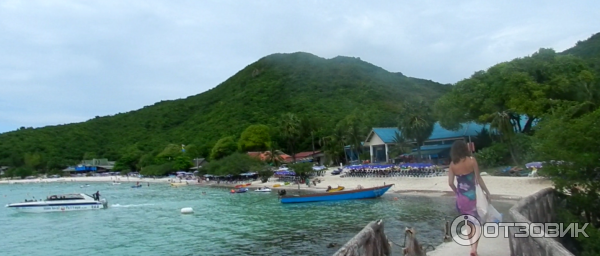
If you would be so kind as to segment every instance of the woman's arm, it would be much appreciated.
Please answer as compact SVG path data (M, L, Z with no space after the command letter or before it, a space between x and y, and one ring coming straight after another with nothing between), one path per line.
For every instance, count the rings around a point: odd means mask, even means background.
M452 170L452 165L450 165L448 173L448 183L453 192L457 193L457 189L454 183L455 176Z
M489 196L491 195L487 187L480 174L480 172L477 161L475 158L472 158L473 162L474 169L475 173L478 183L481 187L484 192L488 198L488 202L489 200Z

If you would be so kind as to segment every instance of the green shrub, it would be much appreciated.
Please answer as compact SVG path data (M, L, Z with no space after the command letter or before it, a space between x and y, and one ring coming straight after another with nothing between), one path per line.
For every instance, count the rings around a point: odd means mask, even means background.
M508 148L505 144L499 143L493 143L492 146L482 149L478 152L475 155L480 166L488 168L497 166L501 165L506 157L509 153Z

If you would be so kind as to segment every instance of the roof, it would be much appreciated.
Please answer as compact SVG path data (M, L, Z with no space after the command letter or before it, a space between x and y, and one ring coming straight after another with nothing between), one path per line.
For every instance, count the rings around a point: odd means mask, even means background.
M252 157L258 158L262 161L266 161L267 160L270 153L270 151L266 151L262 152L247 152L248 155ZM275 151L284 162L289 161L291 161L292 157L280 151Z
M489 129L489 125L482 125L471 122L462 124L462 127L456 131L449 130L442 128L440 124L436 121L432 134L428 140L436 140L441 139L461 137L470 136L477 136L481 131L484 127Z
M440 124L436 122L433 129L432 134L427 140L436 140L454 138L470 136L477 136L481 131L483 127L489 129L489 125L482 125L471 122L462 124L462 127L456 131L449 130L442 128ZM401 134L400 130L395 127L389 127L385 128L373 128L365 140L370 141L374 133L385 143L390 144L394 143L395 133Z
M371 133L375 133L385 144L394 143L395 139L396 133L400 134L400 132L398 128L394 127L390 127L386 128L373 128Z
M320 153L320 151L305 151L307 152L302 152L295 154L295 158L297 159L310 157L312 156Z

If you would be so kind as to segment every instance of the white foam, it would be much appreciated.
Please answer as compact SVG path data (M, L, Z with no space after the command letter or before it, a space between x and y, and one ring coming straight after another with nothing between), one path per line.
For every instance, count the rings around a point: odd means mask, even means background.
M111 205L111 207L122 208L134 207L151 206L155 204L136 204L126 205L115 204Z

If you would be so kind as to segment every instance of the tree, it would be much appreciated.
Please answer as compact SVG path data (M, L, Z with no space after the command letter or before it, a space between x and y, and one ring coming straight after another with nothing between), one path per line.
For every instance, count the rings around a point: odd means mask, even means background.
M271 140L270 134L270 130L268 126L259 124L257 125L252 125L245 129L242 133L239 141L238 142L238 147L241 152L254 151L264 151L269 148L269 144Z
M265 161L270 164L274 166L278 166L282 163L284 159L281 156L281 151L277 150L277 146L276 142L272 141L269 146L269 149L267 153L266 151L266 157Z
M34 171L31 167L25 166L27 167L19 167L14 170L14 174L17 176L18 176L23 179L27 177L33 175Z
M400 155L411 152L414 145L408 141L401 134L401 133L396 132L394 135L393 140L393 144L390 149L390 154L392 158L394 158Z
M168 144L156 157L160 163L168 162L174 160L175 157L180 155L182 154L182 150L181 145L177 144Z
M565 102L578 102L582 96L582 92L590 83L589 68L583 60L577 57L568 55L559 55L550 49L542 49L528 57L515 59L509 62L501 63L491 67L486 71L478 71L470 77L459 82L452 88L451 92L441 97L435 104L435 115L441 126L447 129L455 130L459 128L461 123L471 121L479 123L496 123L506 132L529 133L534 122L554 107ZM510 123L512 129L501 126ZM522 122L523 115L526 120Z
M202 168L206 169L207 173L215 175L239 175L243 173L250 172L257 172L265 168L264 163L257 159L252 157L247 154L243 153L236 152L215 161L212 161Z
M26 153L24 157L25 166L30 169L37 170L43 165L41 155L38 153Z
M310 174L313 172L312 165L311 163L295 163L290 166L290 169L294 171L296 176L303 180L308 179ZM298 184L298 188L300 188L300 181Z
M83 156L83 160L90 160L98 158L98 155L94 152L86 152Z
M180 156L175 157L175 160L173 164L173 168L176 170L183 171L185 171L192 167L193 165L190 158L189 157L184 155L180 155Z
M348 143L349 141L352 151L353 149L360 162L360 153L366 132L366 128L364 124L364 115L357 109L352 113L344 118L339 124L337 125L341 127L345 127L344 132Z
M575 221L579 222L579 218L583 216L583 221L593 225L592 229L597 230L600 226L600 169L598 165L600 142L600 132L598 128L600 124L600 108L577 117L570 116L570 108L555 109L554 113L543 118L536 130L534 137L534 151L538 160L545 162L543 168L539 170L540 174L551 178L557 191L570 193L567 201L569 205L563 208L569 211ZM591 249L591 245L583 241L579 241L586 247ZM595 239L591 237L586 239Z
M233 136L229 136L227 137L221 138L215 145L212 150L211 153L210 158L214 160L217 160L232 154L237 151L237 144L236 144Z
M142 153L134 144L121 150L121 156L115 164L114 171L120 171L125 174L132 171L136 171L138 167L138 163L141 157Z
M343 162L348 162L348 156L345 151L345 147L348 143L347 136L345 129L345 125L343 122L339 122L337 126L334 129L331 135L322 138L321 143L324 149L324 153L337 164Z
M431 136L435 122L431 108L426 102L422 101L416 102L406 102L403 107L400 116L399 129L403 138L416 142L417 151L420 158L421 158L421 147L426 140Z
M185 145L185 150L184 155L190 158L191 159L197 158L201 156L202 156L201 148L197 146L194 144L188 144L190 145Z
M296 115L291 113L285 113L281 118L279 122L279 126L282 137L283 136L287 143L288 148L291 154L294 163L296 161L295 156L296 144L301 132L300 127L300 121Z

